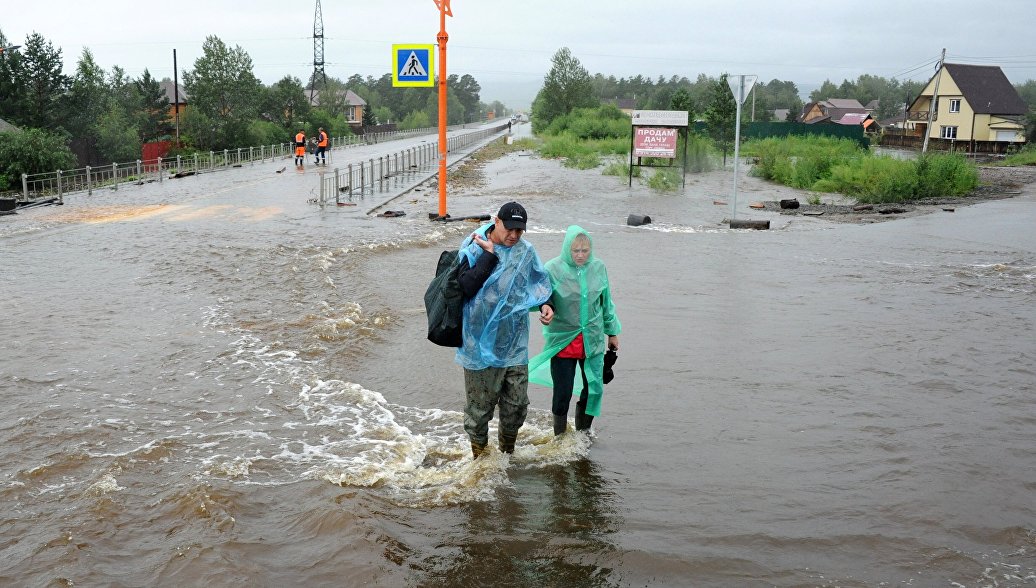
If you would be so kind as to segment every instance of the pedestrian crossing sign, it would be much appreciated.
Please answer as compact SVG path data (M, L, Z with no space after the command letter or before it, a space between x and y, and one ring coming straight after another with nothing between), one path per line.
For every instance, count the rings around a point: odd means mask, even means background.
M434 87L434 53L435 45L427 44L416 45L412 44L394 44L392 48L393 52L393 87Z

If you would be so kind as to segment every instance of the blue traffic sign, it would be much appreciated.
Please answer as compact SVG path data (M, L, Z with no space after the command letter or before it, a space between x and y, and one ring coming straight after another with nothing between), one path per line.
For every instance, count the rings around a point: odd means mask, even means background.
M427 87L434 86L434 78L433 74L435 45L423 44L419 45L410 45L394 44L392 48L393 52L393 86L400 87Z

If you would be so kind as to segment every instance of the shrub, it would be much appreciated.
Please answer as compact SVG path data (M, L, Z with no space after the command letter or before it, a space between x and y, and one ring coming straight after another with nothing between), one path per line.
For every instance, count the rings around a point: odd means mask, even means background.
M675 191L682 183L682 179L679 172L670 168L661 168L655 170L648 179L648 186L653 189L661 191Z
M916 162L917 178L917 197L922 198L948 196L958 196L968 193L978 185L978 174L974 165L965 160L962 155L954 154L927 154L921 156Z
M1006 157L999 165L1010 166L1036 165L1036 145L1028 145L1021 150Z

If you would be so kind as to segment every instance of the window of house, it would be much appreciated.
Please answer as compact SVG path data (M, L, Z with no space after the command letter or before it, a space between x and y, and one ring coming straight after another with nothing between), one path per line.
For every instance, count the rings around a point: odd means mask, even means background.
M941 138L946 139L956 139L958 126L941 126Z
M949 113L959 113L960 109L961 99L951 99L949 103Z

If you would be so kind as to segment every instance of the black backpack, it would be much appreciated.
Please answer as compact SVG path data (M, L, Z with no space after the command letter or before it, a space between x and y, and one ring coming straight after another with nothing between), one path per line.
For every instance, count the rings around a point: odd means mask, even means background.
M462 346L463 294L458 280L460 256L457 250L442 252L437 265L436 275L430 283L424 296L428 325L428 339L437 345L451 347L458 347Z

